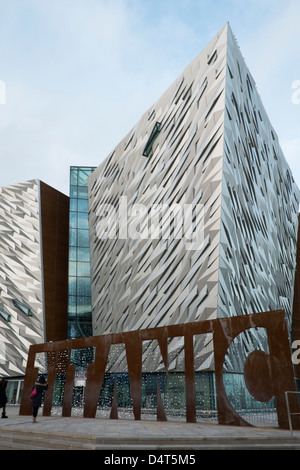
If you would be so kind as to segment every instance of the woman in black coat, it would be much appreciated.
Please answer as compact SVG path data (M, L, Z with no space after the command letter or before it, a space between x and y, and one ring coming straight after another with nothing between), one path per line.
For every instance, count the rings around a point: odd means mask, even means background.
M33 410L33 415L32 413L33 419L33 423L37 423L36 419L38 412L39 407L43 404L42 403L44 396L45 391L48 389L48 385L44 377L45 376L41 376L35 384L33 391L35 388L36 392L35 395L30 397Z
M4 378L0 378L0 408L2 408L2 418L7 418L6 413L6 407L7 399L6 392L7 382Z

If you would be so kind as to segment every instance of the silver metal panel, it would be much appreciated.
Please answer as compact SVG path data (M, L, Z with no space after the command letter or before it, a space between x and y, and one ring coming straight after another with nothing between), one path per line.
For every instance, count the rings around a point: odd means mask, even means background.
M291 327L297 240L299 197L299 191L279 144L277 135L270 122L256 88L255 82L244 61L235 39L229 27L228 40L226 90L223 172L222 215L220 255L218 316L240 315L271 310L284 309L290 332ZM241 338L228 362L228 369L233 371L242 370L242 349L251 350L254 344L262 349L264 345L264 336L259 332L252 330Z
M15 376L24 375L27 361L28 349L31 344L44 342L43 296L42 289L39 200L39 190L38 181L33 180L28 182L0 188L0 312L0 359L0 376Z
M296 253L297 220L299 193L262 105L251 76L244 62L228 24L223 28L158 101L145 113L137 124L89 178L89 207L93 317L93 327L95 335L210 319L226 316L285 308L289 318L291 309ZM157 240L150 229L156 226L151 216L155 203L169 208L200 205L203 210L204 216L198 226L202 236L196 248L191 249L185 232L179 237L180 217L168 226L162 223L163 230ZM195 346L198 370L213 369L211 337L198 338ZM171 346L174 359L168 367L172 370L181 370L183 366L182 345L174 339ZM153 347L152 364L144 355L144 371L160 371L160 348ZM229 369L239 370L241 362L229 357L227 365ZM255 342L263 343L257 335L247 337L247 344L250 349ZM160 128L153 141L153 130Z

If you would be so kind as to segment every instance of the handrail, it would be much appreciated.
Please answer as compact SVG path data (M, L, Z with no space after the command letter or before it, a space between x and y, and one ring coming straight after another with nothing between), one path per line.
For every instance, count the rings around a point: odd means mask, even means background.
M285 391L285 395L287 408L288 416L289 426L291 434L291 437L293 437L293 432L291 416L294 415L300 415L300 412L292 413L291 413L289 404L288 395L293 393L295 394L299 394L300 392L300 391Z

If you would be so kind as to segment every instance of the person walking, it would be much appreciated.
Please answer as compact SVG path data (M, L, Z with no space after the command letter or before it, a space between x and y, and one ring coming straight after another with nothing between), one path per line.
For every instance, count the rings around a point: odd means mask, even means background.
M32 410L32 422L35 423L37 422L36 419L38 412L38 410L42 404L44 396L45 391L48 389L48 385L46 381L44 376L41 376L36 382L30 397L31 398Z
M2 408L2 418L8 418L6 415L6 409L7 397L6 393L7 381L3 378L1 376L0 381L0 408Z

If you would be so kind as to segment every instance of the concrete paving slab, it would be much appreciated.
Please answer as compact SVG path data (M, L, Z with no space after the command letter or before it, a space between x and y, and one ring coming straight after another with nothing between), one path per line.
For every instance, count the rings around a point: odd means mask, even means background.
M169 421L165 422L150 420L144 420L138 421L126 419L113 420L100 418L88 419L80 417L72 417L66 418L59 416L44 417L40 414L37 419L37 423L33 424L30 416L19 416L19 406L8 406L7 411L8 419L0 419L0 431L2 438L6 435L16 440L17 435L20 442L20 434L24 442L26 435L31 437L32 446L39 437L40 446L42 437L48 440L48 445L51 449L50 440L60 441L61 447L63 441L68 442L65 447L80 446L78 442L83 442L92 449L171 449L239 449L243 448L262 449L300 449L300 431L294 431L292 437L289 430L285 430L269 427L246 427L226 426L208 423L187 423L183 421Z

